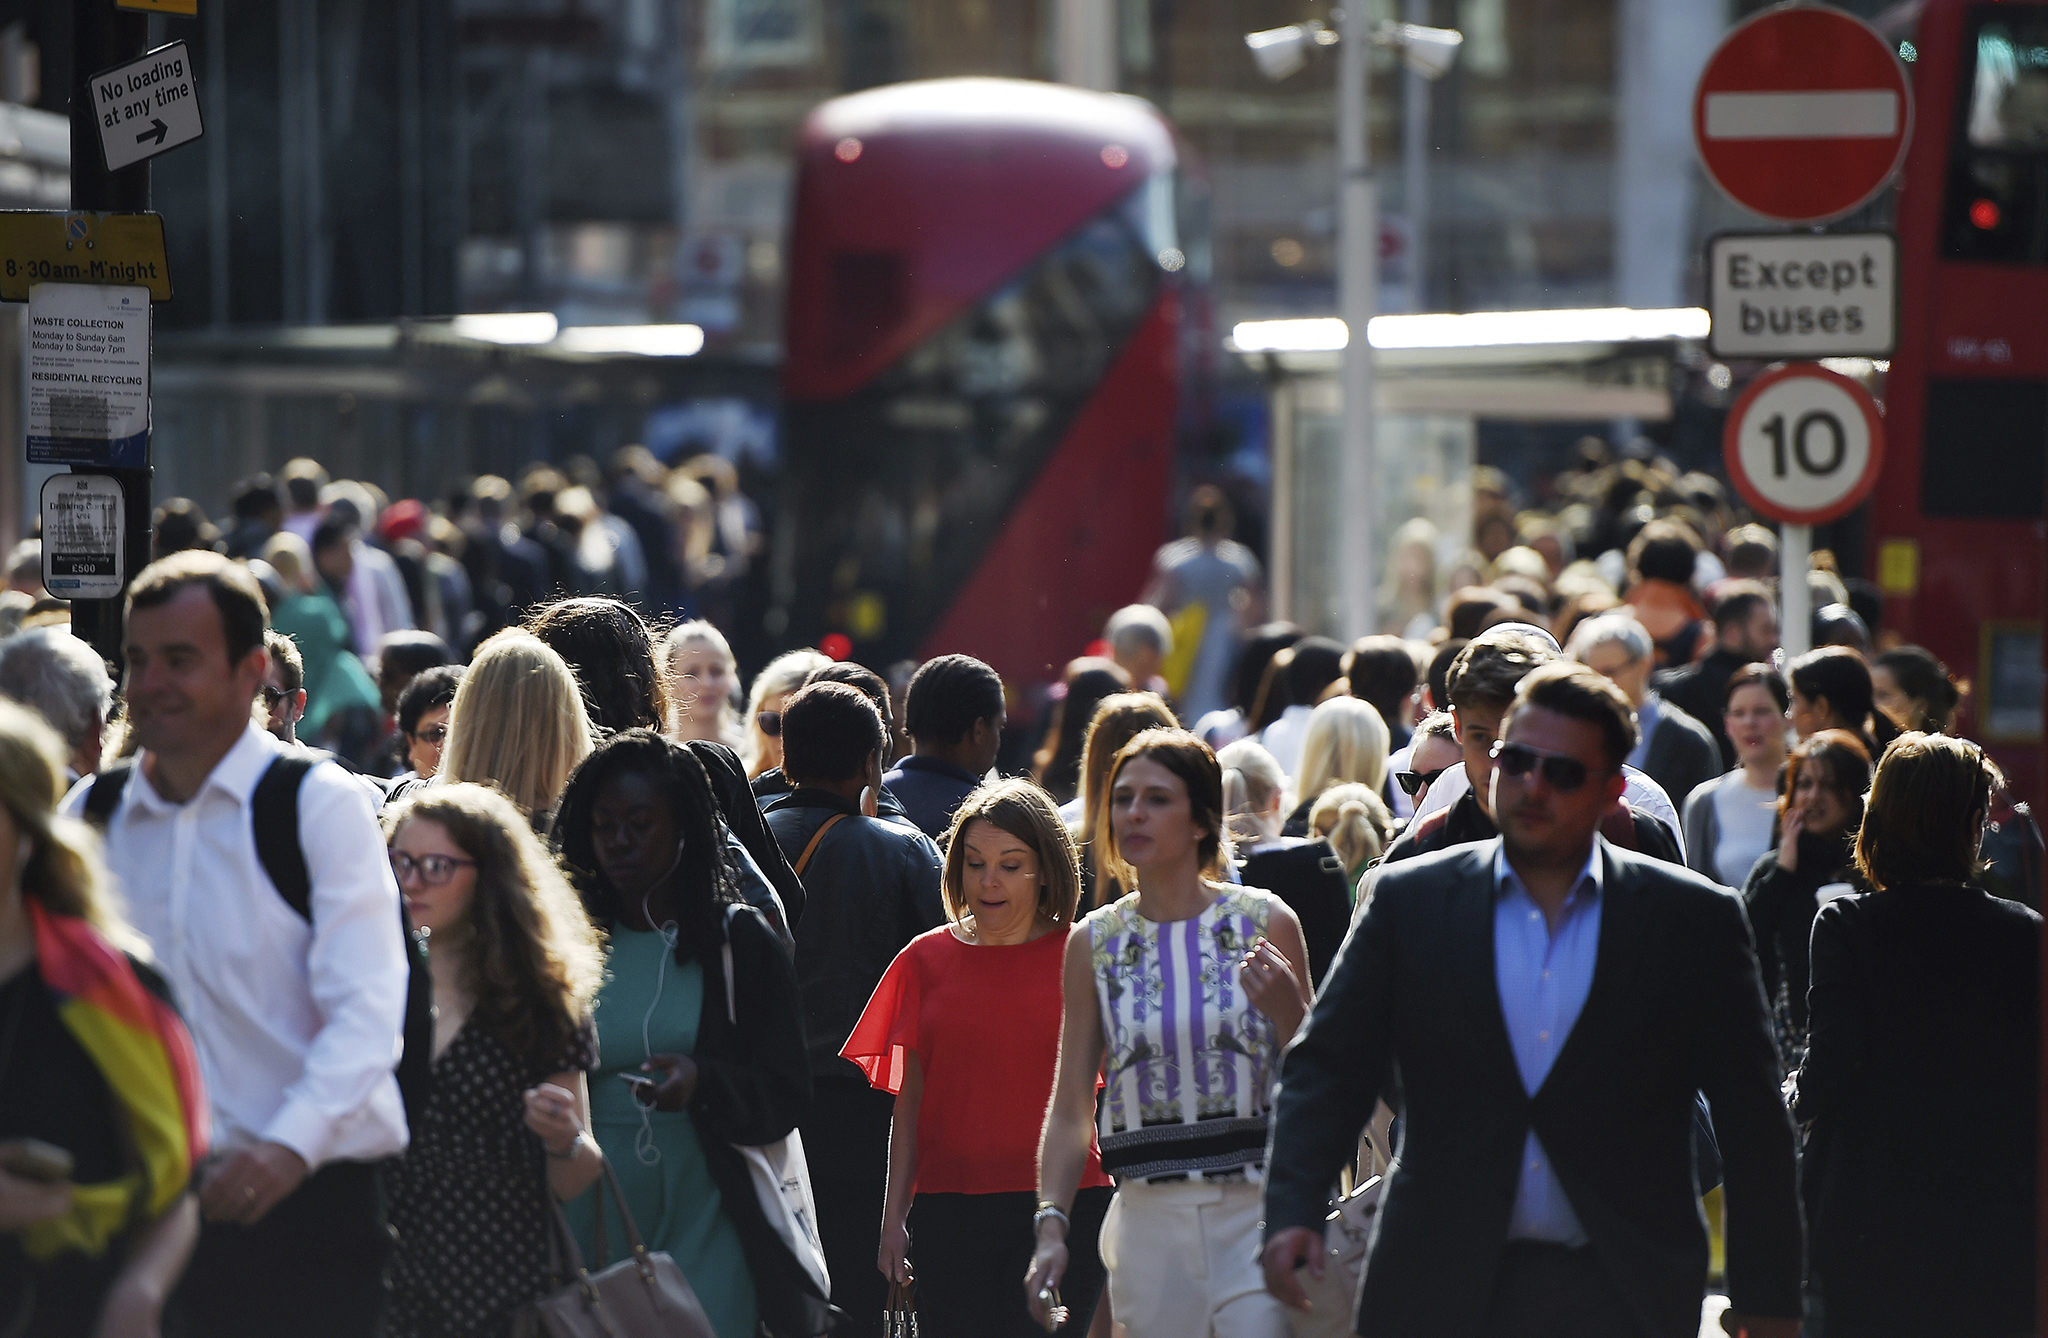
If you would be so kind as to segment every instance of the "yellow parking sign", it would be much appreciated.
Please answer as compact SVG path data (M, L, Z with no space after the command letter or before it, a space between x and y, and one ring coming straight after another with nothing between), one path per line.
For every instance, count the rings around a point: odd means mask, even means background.
M198 14L198 0L116 0L117 8L121 9L194 16Z

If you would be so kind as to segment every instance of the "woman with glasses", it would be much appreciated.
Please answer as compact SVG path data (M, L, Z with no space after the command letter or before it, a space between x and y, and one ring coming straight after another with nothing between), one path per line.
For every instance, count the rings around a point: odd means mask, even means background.
M779 773L782 762L781 713L787 699L803 687L812 673L833 662L816 650L804 649L785 653L769 663L755 678L747 704L746 747L743 752L749 779L758 782L770 771Z
M600 1154L591 1139L587 1072L598 1062L591 1011L603 969L597 939L569 884L519 811L504 795L482 785L455 783L428 786L386 812L389 856L410 920L426 938L434 1001L433 1059L428 1094L389 1181L389 1215L398 1242L392 1262L390 1326L394 1338L494 1338L511 1333L516 1315L550 1286L551 1195L566 1201L585 1191L600 1173Z
M1855 847L1871 773L1870 757L1858 736L1842 730L1822 730L1797 745L1789 756L1778 803L1778 829L1771 848L1758 860L1741 890L1755 937L1764 988L1771 1005L1781 1057L1787 1068L1796 1067L1805 1048L1808 1018L1808 947L1815 915L1827 901L1862 889L1855 863Z
M1737 753L1737 765L1718 780L1699 786L1686 800L1683 816L1687 866L1725 886L1742 887L1762 856L1773 847L1773 830L1777 816L1779 777L1787 752L1785 716L1791 702L1784 678L1768 665L1754 662L1733 672L1724 691L1724 728Z
M1816 915L1811 933L1810 1034L1793 1092L1792 1116L1809 1130L1802 1156L1802 1187L1807 1206L1810 1328L1832 1338L1915 1338L1936 1334L2011 1335L2036 1332L2036 1214L2040 915L1984 891L1978 877L1988 810L2004 779L1975 744L1947 737L1909 732L1888 748L1876 771L1855 851L1866 892L1829 901Z
M759 1323L782 1335L803 1307L805 1276L764 1216L737 1145L761 1146L788 1136L812 1099L801 998L792 961L768 920L740 900L718 803L704 768L690 749L649 730L635 729L608 739L577 769L563 796L555 835L588 915L608 938L607 970L595 1013L602 1059L591 1089L591 1129L620 1179L627 1205L649 1249L668 1252L691 1282L719 1338L753 1338ZM597 1205L583 1201L570 1205L571 1222L587 1255L597 1237ZM605 1233L612 1242L624 1239L617 1213L606 1208Z
M1446 710L1433 713L1417 725L1405 765L1391 773L1392 781L1410 801L1410 811L1419 810L1433 783L1447 771L1460 765L1463 756L1456 737L1453 718Z
M396 721L411 773L398 779L391 798L403 797L399 787L409 782L424 783L438 774L448 733L448 721L453 701L465 673L463 665L443 665L420 672L400 695L397 706Z

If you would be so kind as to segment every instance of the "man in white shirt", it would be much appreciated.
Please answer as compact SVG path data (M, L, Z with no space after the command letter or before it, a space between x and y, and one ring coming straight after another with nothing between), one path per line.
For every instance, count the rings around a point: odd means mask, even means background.
M251 722L252 701L268 667L263 596L248 570L213 553L183 552L146 567L130 590L125 639L127 703L141 752L105 822L106 855L137 927L149 938L191 1030L211 1105L214 1153L198 1177L205 1229L175 1301L192 1332L253 1338L374 1335L380 1329L386 1252L379 1165L406 1147L407 1125L393 1070L400 1048L408 975L396 888L368 794L332 762L313 765L299 786L299 842L311 887L305 914L286 901L258 854L249 803L268 767L293 751ZM86 812L90 779L65 801L71 816Z

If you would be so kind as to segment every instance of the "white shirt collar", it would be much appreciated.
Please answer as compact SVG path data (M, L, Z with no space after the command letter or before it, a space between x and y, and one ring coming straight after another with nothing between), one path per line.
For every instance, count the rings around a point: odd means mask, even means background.
M218 790L242 805L247 805L259 780L283 745L251 720L242 735L210 772L193 797L210 788ZM130 786L136 802L159 812L173 812L182 806L163 797L148 779L147 754L142 754L135 772L139 786Z

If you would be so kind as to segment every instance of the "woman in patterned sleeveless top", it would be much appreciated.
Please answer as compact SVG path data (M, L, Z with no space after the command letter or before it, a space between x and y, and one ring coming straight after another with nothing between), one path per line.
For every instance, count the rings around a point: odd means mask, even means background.
M1298 920L1272 894L1219 881L1226 841L1221 772L1209 747L1184 730L1153 729L1137 736L1119 752L1109 774L1109 865L1133 892L1087 916L1067 942L1061 1055L1040 1151L1038 1247L1025 1289L1041 1315L1067 1266L1066 1219L1087 1154L1098 1072L1105 1083L1099 1110L1101 1165L1118 1180L1118 1195L1102 1227L1100 1248L1115 1316L1133 1338L1284 1338L1289 1328L1280 1304L1266 1293L1256 1262L1267 1119L1279 1054L1309 1010L1305 945Z

